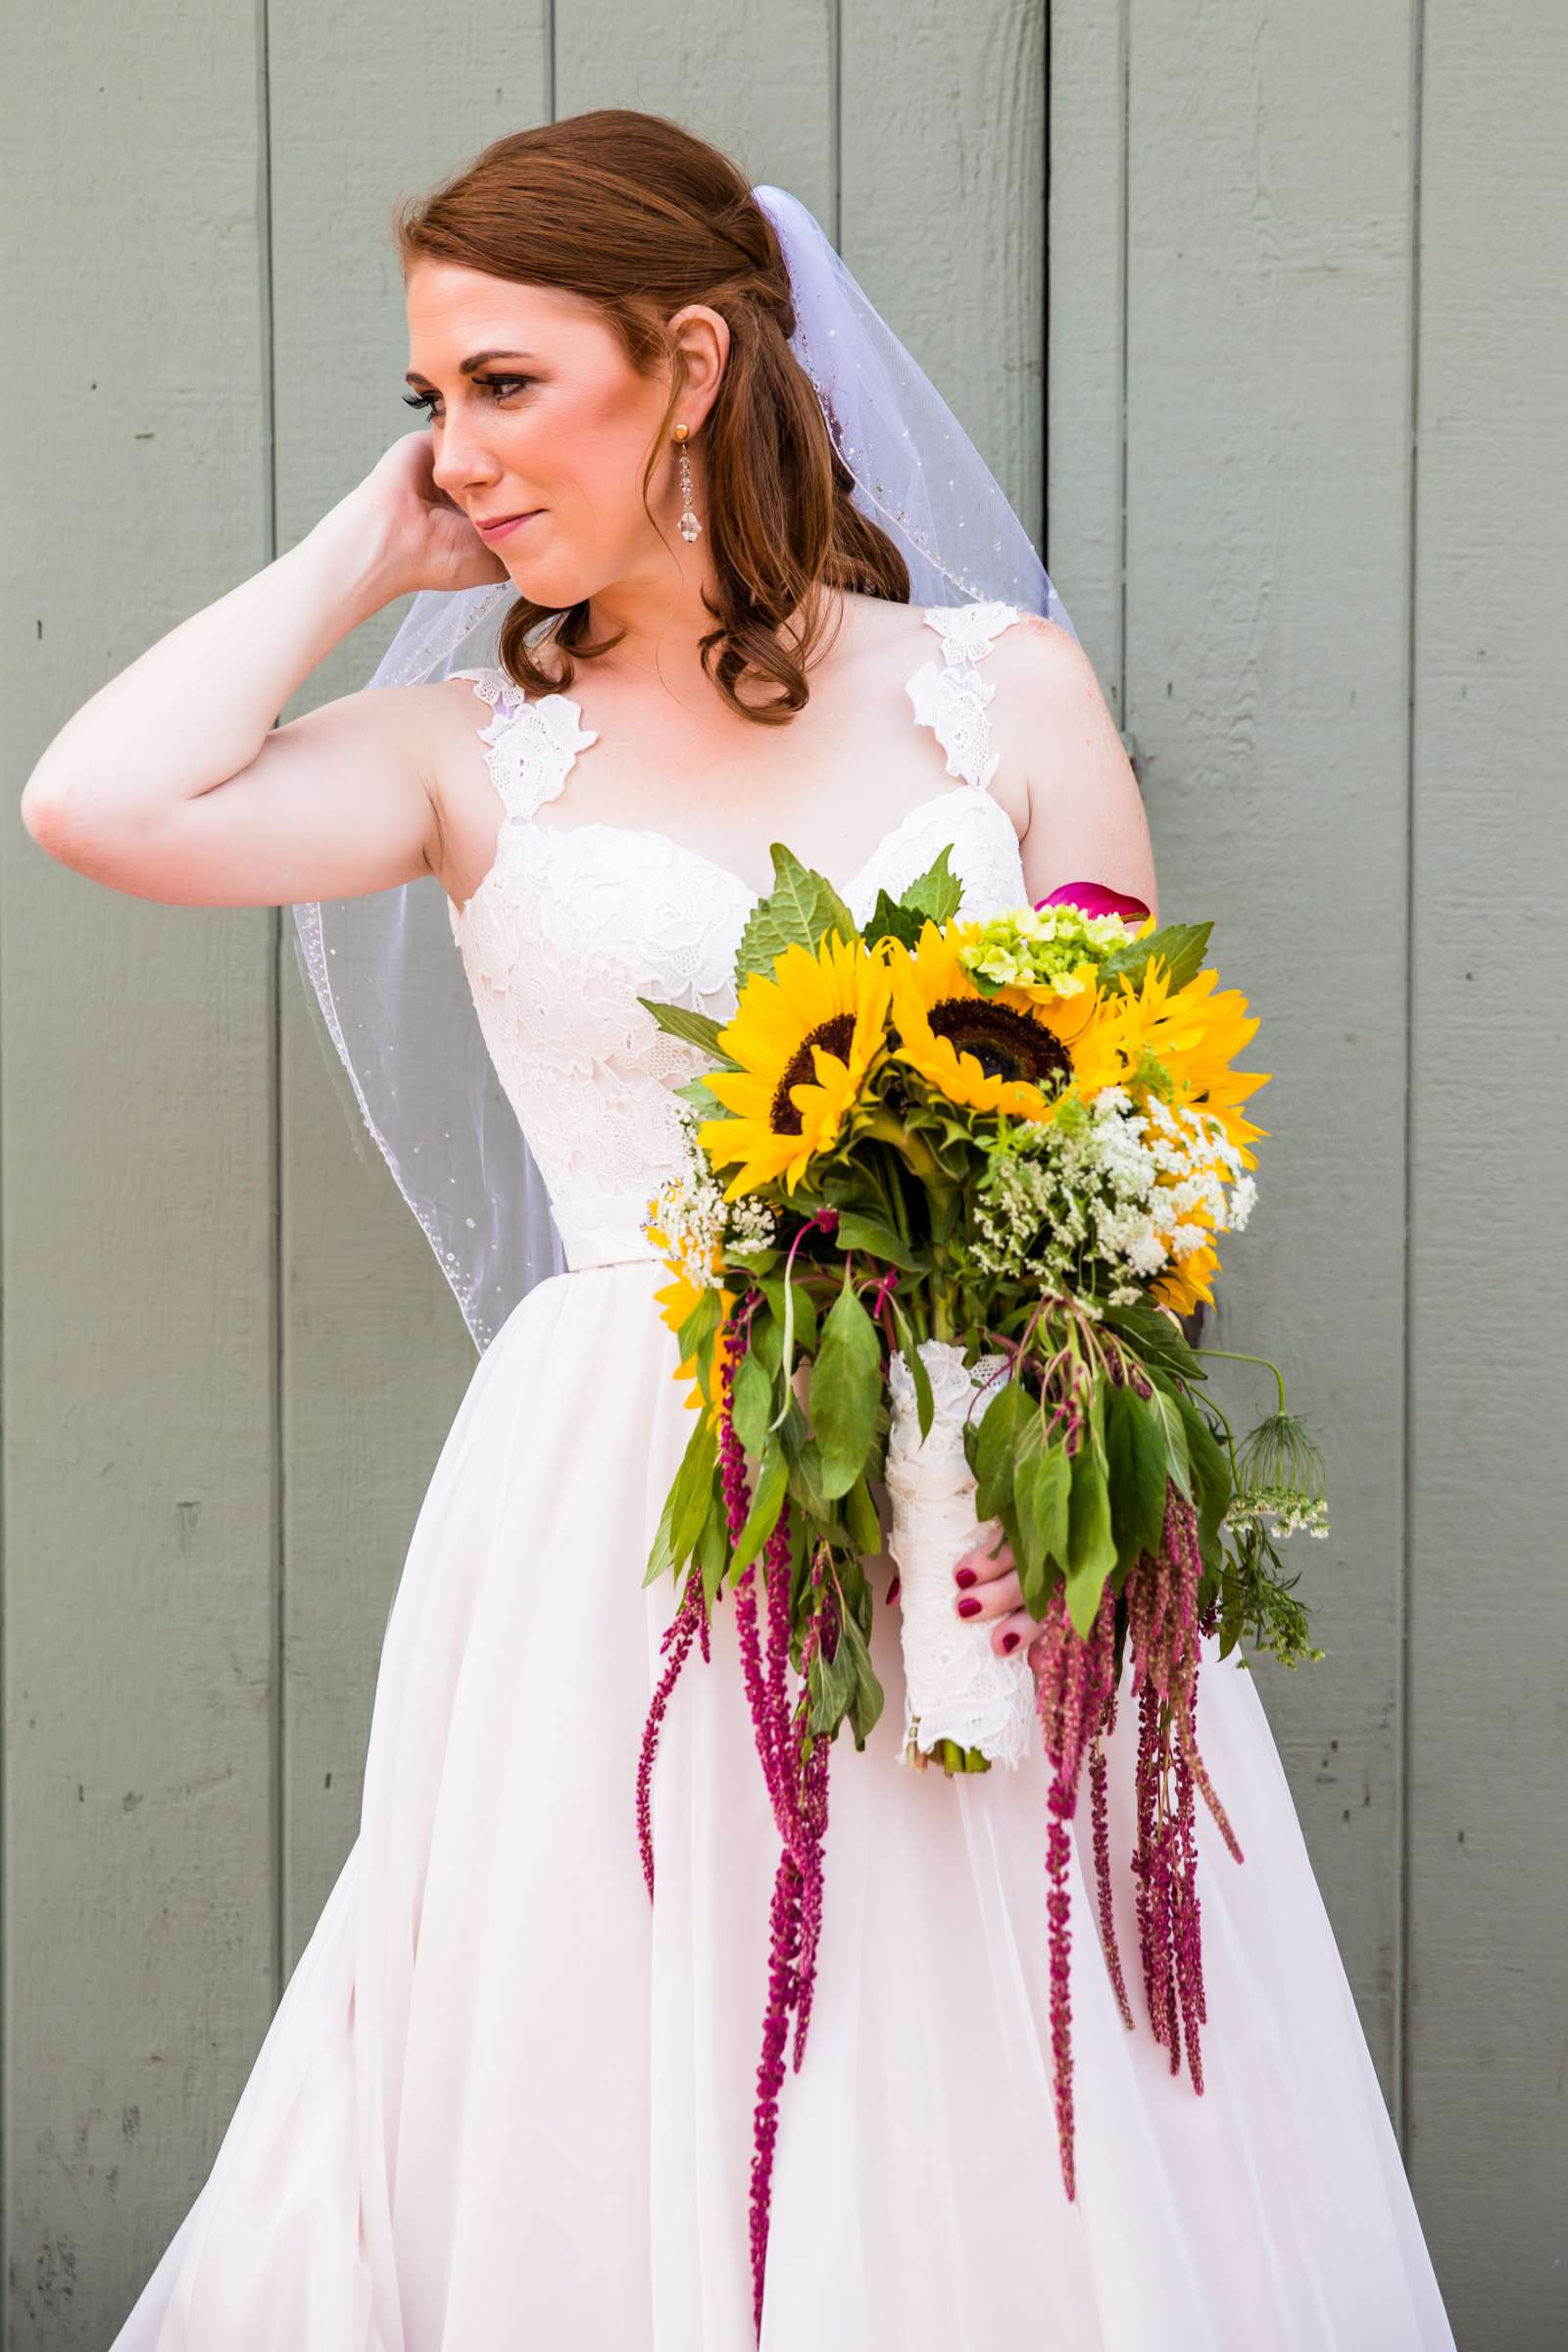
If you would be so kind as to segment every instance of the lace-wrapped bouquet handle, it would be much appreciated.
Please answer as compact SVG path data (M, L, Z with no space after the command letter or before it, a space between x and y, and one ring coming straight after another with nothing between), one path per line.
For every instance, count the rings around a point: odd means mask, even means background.
M712 1066L679 1090L688 1160L649 1204L645 1229L665 1255L671 1280L659 1296L694 1410L689 1444L664 1504L644 1579L685 1578L638 1763L637 1825L650 1896L655 1887L650 1796L659 1725L692 1646L708 1657L710 1611L733 1592L742 1674L780 1840L753 2180L754 2262L764 2250L771 2149L792 2013L797 2069L805 2052L821 1913L830 1751L843 1725L862 1748L884 1706L871 1659L870 1562L891 1551L903 1601L904 1760L966 1773L1019 1765L1038 1737L1052 1770L1047 1848L1055 2085L1064 2185L1073 2194L1067 1946L1069 1824L1086 1762L1095 1802L1102 1944L1124 2016L1132 2024L1111 1920L1103 1752L1126 1656L1140 1712L1136 1874L1144 1984L1156 2035L1201 2088L1198 2032L1203 2016L1192 1803L1197 1788L1242 1859L1197 1743L1197 1685L1204 1635L1226 1655L1246 1629L1288 1664L1309 1654L1303 1613L1277 1573L1276 1536L1325 1527L1320 1462L1284 1399L1239 1450L1179 1319L1212 1295L1216 1235L1244 1227L1255 1194L1246 1100L1267 1077L1231 1066L1258 1023L1205 962L1208 922L1155 924L1140 905L1086 882L983 921L962 919L948 853L858 925L830 883L774 843L774 889L755 905L737 950L735 1014L727 1023L642 999L662 1028L705 1049ZM961 1550L1005 1540L1037 1639L1014 1660L956 1613L952 1574Z

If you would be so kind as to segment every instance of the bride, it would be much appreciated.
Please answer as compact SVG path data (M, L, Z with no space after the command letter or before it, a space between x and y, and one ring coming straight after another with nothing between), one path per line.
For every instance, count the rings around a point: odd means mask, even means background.
M704 1057L655 1026L644 997L725 1014L736 942L780 840L834 880L858 920L948 848L968 914L997 912L1087 876L1156 907L1141 799L1093 672L1021 528L961 432L798 205L665 120L609 109L505 138L400 220L414 401L425 416L293 550L164 637L69 719L27 783L23 815L45 851L112 888L181 905L292 905L310 978L363 1113L440 1255L482 1351L419 1512L383 1640L358 1836L289 1982L210 2173L115 2340L114 2352L1141 2352L1191 2347L1388 2352L1453 2344L1390 2123L1253 1678L1229 1660L1204 1675L1204 1751L1248 1860L1239 1869L1198 1815L1208 2017L1201 2095L1118 2010L1090 1927L1072 1940L1077 2190L1063 2195L1052 2087L1044 1874L1045 1760L954 1781L898 1769L902 1673L889 1563L877 1562L873 1661L889 1701L863 1751L837 1755L811 2046L781 2093L765 2244L750 2229L752 2130L775 1845L727 1611L668 1709L652 1788L657 1901L638 1861L633 1782L674 1591L640 1579L689 1418L643 1207L679 1153L673 1093ZM273 716L348 632L413 590L416 601L371 685L274 728ZM1007 1552L955 1559L954 1603L1007 1652L1036 1637ZM1127 1708L1108 1745L1113 1853L1131 1843ZM1094 1856L1079 1819L1077 1918L1093 1920ZM1131 1886L1118 1885L1118 1936L1135 1947Z

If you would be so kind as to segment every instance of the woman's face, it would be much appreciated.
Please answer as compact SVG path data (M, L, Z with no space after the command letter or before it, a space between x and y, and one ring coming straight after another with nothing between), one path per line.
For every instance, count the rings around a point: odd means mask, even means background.
M433 481L476 525L523 514L530 518L486 541L523 594L543 606L561 609L623 581L666 567L680 505L671 441L648 487L648 502L663 530L662 542L643 507L642 474L667 397L668 377L638 374L613 329L585 299L558 289L511 282L453 264L422 260L410 267L406 284L411 362L408 380L432 422ZM694 435L711 400L699 351L697 376L681 414Z

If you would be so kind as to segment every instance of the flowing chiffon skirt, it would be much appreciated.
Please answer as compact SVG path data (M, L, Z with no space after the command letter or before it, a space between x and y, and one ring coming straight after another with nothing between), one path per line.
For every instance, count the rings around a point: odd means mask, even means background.
M637 1751L676 1595L670 1578L640 1590L653 1530L691 1425L651 1259L559 1274L528 1293L478 1363L423 1500L384 1636L358 1836L286 1988L210 2172L110 2352L750 2352L753 2335L748 2196L776 1839L739 1675L732 1595L716 1609L710 1663L693 1651L666 1714L652 1788L658 1902L649 1904L634 1828ZM822 1940L808 2047L782 2087L760 2352L1433 2352L1453 2343L1378 2082L1252 1675L1208 1650L1199 1691L1203 1751L1247 1860L1234 1862L1201 1802L1197 1815L1207 2006L1200 2097L1153 2040L1143 2000L1129 1869L1136 1707L1124 1702L1108 1752L1117 1928L1137 2030L1122 2024L1099 1947L1087 1784L1077 1808L1071 1960L1077 2196L1068 2203L1059 2174L1048 2014L1045 1759L950 1782L899 1764L904 1685L886 1563L877 1564L874 1656L887 1706L862 1754L844 1730L833 1754Z

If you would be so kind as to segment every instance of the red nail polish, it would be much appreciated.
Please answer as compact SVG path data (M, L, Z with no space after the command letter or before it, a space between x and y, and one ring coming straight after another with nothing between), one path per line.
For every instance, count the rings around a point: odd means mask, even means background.
M979 1613L982 1603L977 1597L969 1596L960 1600L957 1605L958 1615L965 1617L970 1617Z
M955 1572L955 1581L959 1588L967 1588L977 1582L977 1572L965 1565Z
M1015 1632L1009 1632L1004 1638L1003 1645L1004 1652L1009 1652L1018 1645L1021 1637Z

